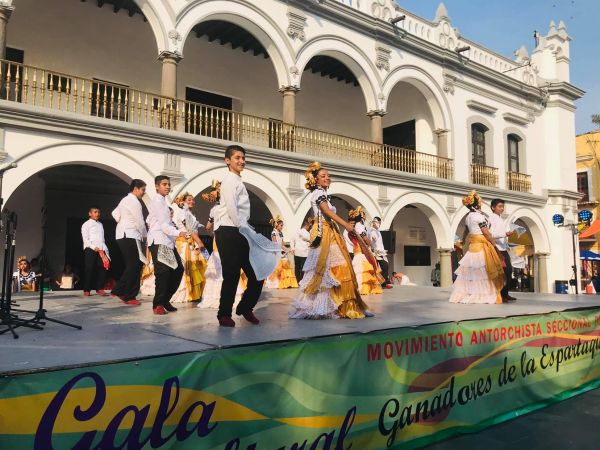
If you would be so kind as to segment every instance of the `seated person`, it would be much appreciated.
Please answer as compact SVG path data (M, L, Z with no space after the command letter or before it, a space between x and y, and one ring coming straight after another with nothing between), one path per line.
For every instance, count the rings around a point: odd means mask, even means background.
M71 264L66 263L64 267L63 272L60 273L55 281L55 282L59 289L63 290L67 290L74 289L76 285L80 279L78 275L73 272Z
M397 284L407 286L416 286L416 284L411 282L410 281L409 277L407 275L400 272L392 272L391 280L393 284Z
M18 270L13 273L13 292L32 292L36 290L37 281L35 272L31 270L31 264L24 255L18 258L17 266Z

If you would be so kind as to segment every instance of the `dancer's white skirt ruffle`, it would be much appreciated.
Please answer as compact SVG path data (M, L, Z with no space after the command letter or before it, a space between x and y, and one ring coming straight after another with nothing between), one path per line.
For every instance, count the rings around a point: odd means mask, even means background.
M305 289L311 282L314 276L321 248L310 248L303 268L304 276L299 284L300 292L299 296L295 298L292 303L289 318L294 319L330 319L337 318L337 306L331 296L331 289L340 285L339 281L334 278L331 274L330 269L346 263L343 255L337 244L331 243L324 274L319 291L314 294L305 294Z
M202 295L201 302L196 306L200 308L219 309L221 287L223 282L221 260L218 252L216 251L211 254L208 260L205 276L206 281ZM234 308L236 307L240 300L244 290L240 281L236 294Z
M478 252L472 252L468 251L459 262L459 266L455 272L457 276L453 286L452 293L449 300L452 303L492 304L495 304L497 299L497 292L492 282L489 278L486 270L485 255L484 251Z

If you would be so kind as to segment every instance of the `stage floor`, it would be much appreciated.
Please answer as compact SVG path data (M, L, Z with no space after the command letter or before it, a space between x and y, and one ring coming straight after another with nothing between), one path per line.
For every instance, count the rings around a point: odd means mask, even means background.
M600 297L593 295L566 295L519 293L517 302L503 305L457 305L448 303L450 290L430 287L394 287L381 295L364 297L377 317L360 320L328 320L324 321L288 320L287 315L292 298L297 294L297 289L281 290L265 290L255 311L262 324L258 326L251 325L241 318L234 317L238 326L232 329L219 327L216 318L216 310L197 309L194 304L178 305L180 311L163 316L152 315L150 298L141 296L142 306L127 306L111 297L82 297L81 291L49 293L45 298L45 306L49 317L81 325L82 331L49 322L43 331L21 328L17 329L20 339L15 339L7 332L0 336L0 374L27 372L43 369L70 367L194 351L204 351L219 348L354 333L367 333L372 331L454 321L538 314L575 308L600 306ZM37 308L37 297L30 295L15 296L24 310Z

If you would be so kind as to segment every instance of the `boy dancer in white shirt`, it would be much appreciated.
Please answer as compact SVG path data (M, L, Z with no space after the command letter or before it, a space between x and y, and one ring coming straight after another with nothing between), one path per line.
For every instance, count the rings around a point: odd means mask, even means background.
M308 220L305 220L300 230L296 234L292 243L292 248L294 256L294 263L295 275L298 282L300 282L303 276L303 267L307 257L310 243L310 229L312 225L312 221Z
M260 323L259 319L254 315L253 310L262 292L263 281L258 281L249 260L249 244L245 237L240 233L239 228L246 225L250 217L250 201L248 193L241 179L241 172L245 167L245 151L240 145L232 145L226 148L225 159L229 171L222 181L220 189L220 203L214 207L214 220L215 237L221 259L223 280L221 289L219 310L217 316L220 326L227 327L234 327L235 323L232 319L232 309L240 276L240 268L248 277L247 287L236 309L236 314L241 315L248 321L256 325Z
M505 284L501 291L501 295L503 302L509 302L516 301L516 298L509 295L510 283L512 279L512 267L509 253L508 236L512 235L513 231L507 231L501 216L504 212L505 204L504 200L496 198L491 201L491 208L493 213L489 217L490 226L489 229L495 242L496 247L504 259L505 265L504 271L505 275Z
M84 249L84 281L83 292L84 296L90 296L92 290L96 290L99 295L104 296L110 295L103 290L105 281L107 268L105 268L101 253L102 251L106 259L108 254L108 249L105 243L103 224L99 222L100 214L100 209L96 207L91 207L88 212L89 219L83 224L81 230Z
M131 305L141 305L140 301L136 299L140 289L140 278L143 265L140 259L138 244L146 240L147 233L146 224L144 220L141 200L146 191L146 183L139 179L134 179L130 184L130 193L122 199L112 214L117 223L116 232L116 240L124 260L125 269L121 277L112 290L111 294L119 298L125 303Z
M182 263L174 244L176 237L185 237L187 233L177 229L172 221L171 212L166 197L171 192L170 177L164 175L160 175L155 178L156 194L150 206L147 221L149 225L148 238L148 245L151 252L154 265L155 281L155 294L153 302L153 312L157 315L164 315L168 312L174 312L178 309L170 304L170 299L179 287L184 270Z

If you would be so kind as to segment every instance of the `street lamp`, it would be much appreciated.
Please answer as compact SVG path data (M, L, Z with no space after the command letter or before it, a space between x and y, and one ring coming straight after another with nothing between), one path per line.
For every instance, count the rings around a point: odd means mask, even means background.
M576 236L580 233L582 229L590 225L593 215L591 211L587 210L581 210L578 214L578 222L573 222L565 223L563 215L559 214L553 215L552 220L553 224L558 227L563 227L571 230L572 236L573 258L573 272L575 280L575 293L579 295L579 287L577 281L577 266L576 243Z

